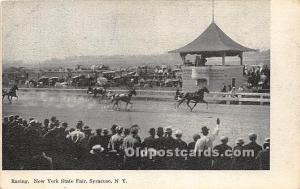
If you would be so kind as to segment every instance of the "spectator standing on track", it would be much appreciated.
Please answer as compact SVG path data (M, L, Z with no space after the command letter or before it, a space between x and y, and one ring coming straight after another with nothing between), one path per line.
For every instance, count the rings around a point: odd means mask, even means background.
M257 155L258 162L259 160L260 169L265 170L270 170L270 138L266 138L268 139L265 139L265 141L263 145L263 150L259 152L258 157Z
M259 168L259 163L256 157L257 157L258 153L262 150L262 147L256 143L257 135L253 133L252 132L249 136L250 143L246 144L244 147L245 150L248 150L253 152L252 156L247 156L245 161L246 161L245 165L245 169L250 170L258 170Z
M96 129L96 134L93 136L91 136L88 142L89 149L93 149L91 148L96 145L100 145L102 143L102 139L101 132L102 134L102 129Z
M175 150L178 146L178 141L173 138L172 135L172 128L170 127L166 127L168 128L165 128L164 148L167 151L171 151L173 152L172 156L168 156L168 154L164 159L164 163L165 169L176 169L175 153L174 155Z
M217 136L219 132L219 128L220 122L219 117L216 122L216 127L214 131L210 136L209 133L209 129L205 126L201 128L203 136L197 141L195 147L194 152L199 156L199 160L200 160L198 165L199 165L198 169L205 170L211 169L212 163L211 154L213 146L213 142Z
M199 163L199 158L191 155L190 154L187 158L187 169L192 170L196 170L198 166L197 164ZM193 142L191 142L189 143L187 149L188 147L188 150L189 154L193 152L195 148L195 145L198 139L200 139L200 135L198 134L194 134L193 137Z
M100 145L101 145L105 150L106 153L108 149L108 144L110 140L111 135L110 137L109 132L107 128L104 128L102 132L103 133L102 138Z
M121 151L121 149L123 141L123 135L122 137L123 128L119 126L117 127L116 128L116 134L112 135L108 144L108 149L111 150L119 152Z
M155 128L150 128L149 133L151 135L145 138L143 143L143 147L151 148L155 148Z
M232 161L231 156L227 156L229 155L228 152L232 152L232 148L231 147L227 145L228 141L228 137L223 136L220 140L221 140L221 144L217 145L213 148L218 154L218 156L217 157L213 157L213 169L220 170L228 170L232 169Z
M72 131L67 137L75 143L77 143L81 142L82 139L85 138L85 134L82 131L83 123L82 121L78 121L78 123L77 123L75 131Z
M187 155L187 153L185 154L181 153L184 151L182 150L187 151L187 143L182 140L182 138L183 132L180 130L176 130L175 135L177 143L177 147L180 151L179 155L180 155L179 157L175 157L176 163L177 170L178 169L185 169L186 165L186 157L184 156L180 156L183 155Z
M158 127L156 131L157 138L156 138L154 142L155 142L155 149L158 150L164 150L164 136L163 138L164 133L164 129L162 127ZM163 169L164 157L156 156L155 159L155 169L159 170L162 169Z
M127 151L130 150L134 150L134 152L139 147L141 147L141 140L138 134L139 129L137 125L133 125L130 130L131 134L124 138L123 144L123 148L125 152L124 161L124 168L127 169L134 169L132 170L139 169L140 167L140 159L135 152L134 154L133 152L132 156L128 156Z
M242 138L238 138L236 141L236 146L234 146L233 151L233 169L237 170L241 170L244 169L245 165L245 158L243 154L244 146L243 147L244 143L244 140Z

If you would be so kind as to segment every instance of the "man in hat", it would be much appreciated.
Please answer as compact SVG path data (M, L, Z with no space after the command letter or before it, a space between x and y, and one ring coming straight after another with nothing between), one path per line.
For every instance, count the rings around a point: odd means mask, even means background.
M211 157L213 142L217 136L219 132L219 128L220 122L219 118L217 118L216 125L216 127L214 131L210 136L209 133L209 129L205 126L204 126L201 128L203 136L199 139L196 142L194 151L200 159L199 166L198 168L201 169L206 170L211 169L212 162Z
M117 133L116 128L119 126L115 124L113 124L110 130L111 130L111 136L115 135Z
M52 116L50 119L50 124L55 125L55 124L57 120L55 116Z
M227 156L230 155L226 153L231 152L232 152L232 148L231 147L227 145L228 141L228 137L224 136L220 138L221 142L221 144L217 145L213 148L216 153L217 151L218 156L214 157L213 158L213 169L220 170L230 170L231 168L232 163L231 160L231 156Z
M270 170L270 138L266 138L263 145L263 150L259 152L259 154L257 156L258 162L259 160L260 169L265 170Z
M253 133L251 133L250 132L249 137L250 142L244 146L244 149L253 153L245 158L245 169L250 170L258 170L259 168L259 163L257 159L256 159L258 154L262 149L262 147L256 143L257 135Z
M15 115L14 117L15 121L16 119L17 121L20 116L19 115Z
M115 128L116 132L117 133L112 136L111 136L110 140L108 144L108 149L111 150L115 151L120 152L122 146L123 140L122 131L123 133L123 128L119 126Z
M168 151L172 152L173 154L169 156L166 156L164 160L164 168L167 169L176 169L175 152L175 150L178 146L178 141L173 138L172 135L173 131L171 127L166 127L165 130L164 147L165 150Z
M179 155L181 155L181 153L184 149L187 156L187 143L182 140L182 138L183 132L180 130L176 130L174 134L176 139L175 139L177 142L177 147L180 151ZM186 161L186 157L177 156L175 157L176 165L176 169L185 169L186 164L185 159Z
M93 148L92 147L96 145L100 145L102 143L101 139L102 141L102 135L101 137L102 129L96 129L96 134L93 136L91 136L88 142L89 149Z
M138 147L141 147L141 140L139 136L138 135L139 129L138 125L133 125L130 129L130 135L129 135L125 138L124 139L123 144L123 148L125 153L124 162L124 168L127 169L131 169L136 170L134 169L139 169L140 165L140 159L135 152ZM134 150L134 154L128 154L129 150L131 151Z
M103 134L102 137L101 143L100 143L103 148L104 146L105 152L108 150L108 146L111 136L109 134L109 132L107 128L104 128L102 131Z
M75 143L79 143L80 142L85 138L85 134L82 131L83 122L82 121L78 121L78 123L77 123L75 131L73 131L66 137L68 138Z
M155 140L155 148L158 149L163 149L164 147L164 139L163 134L164 136L164 131L162 127L158 127L156 132L157 138Z
M3 134L5 134L9 131L8 130L9 119L6 115L3 119L2 126L3 130Z
M166 127L165 130L164 148L166 149L175 150L176 147L178 147L178 141L173 138L172 135L173 131L171 127Z
M150 136L146 137L144 140L143 145L142 143L143 147L152 148L156 147L155 146L155 128L150 128L149 132Z
M82 169L87 170L100 170L107 169L107 164L108 164L106 156L104 152L105 149L99 144L92 146L91 151L90 149L89 154L84 160Z
M146 137L143 142L142 145L143 149L146 150L154 150L155 146L155 128L150 128L149 132L150 136ZM148 157L150 156L142 158L143 164L142 162L143 168L141 169L146 169L150 170L154 169L155 163L153 158L151 159Z
M243 154L244 146L243 147L244 143L244 140L242 138L238 138L236 141L236 145L233 149L233 169L237 170L241 170L244 169L245 165L245 158Z
M156 150L160 150L164 149L164 139L165 139L163 135L164 135L164 131L163 127L158 127L156 131L157 139L156 137L154 142L155 144L155 148ZM164 166L164 157L158 156L154 157L155 159L155 164L154 168L159 170L164 169L163 164Z
M129 128L125 128L123 132L123 138L124 138L130 134L130 129Z
M187 159L187 169L192 170L198 169L196 168L199 166L197 166L199 159L197 157L191 156L188 156ZM194 151L196 142L197 142L197 140L201 138L199 134L194 134L193 137L193 142L191 142L189 143L187 148L188 148L189 155L190 155L191 152Z

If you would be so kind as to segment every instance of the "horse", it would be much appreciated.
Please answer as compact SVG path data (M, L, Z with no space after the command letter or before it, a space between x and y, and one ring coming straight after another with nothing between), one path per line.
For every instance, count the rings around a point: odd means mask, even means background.
M87 94L93 94L93 97L96 97L99 93L102 97L103 98L106 92L106 88L102 87L97 87L95 88L89 87L87 91Z
M130 102L133 94L134 95L136 96L136 91L133 87L133 89L130 89L128 93L129 94L116 94L111 97L112 98L111 102L113 103L114 102L112 109L113 108L114 108L116 104L118 109L119 109L119 102L122 101L126 103L126 108L124 109L128 110L127 108L129 103L130 105L131 103L131 108L133 104L134 103Z
M16 97L18 100L18 97L16 93L17 89L18 91L18 87L19 86L15 85L13 86L12 86L10 90L7 92L4 88L2 91L2 101L5 97L6 96L7 96L9 101L11 102L13 97Z
M186 99L187 101L187 105L190 109L192 112L197 103L205 103L207 106L208 109L208 104L204 99L204 92L209 93L209 90L205 87L204 87L193 93L188 92L184 94L182 98L178 98L177 105L175 105L176 108L180 108L179 107ZM194 103L194 105L192 108L189 104L190 102Z

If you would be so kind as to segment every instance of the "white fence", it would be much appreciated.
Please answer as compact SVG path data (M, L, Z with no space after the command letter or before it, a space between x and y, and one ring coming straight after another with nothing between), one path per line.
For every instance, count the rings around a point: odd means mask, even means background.
M205 94L205 100L206 100L210 102L232 104L248 104L246 103L258 104L262 105L271 103L270 102L270 94L268 93L235 93L235 94L219 92L210 92L209 94ZM175 91L168 91L148 90L136 90L137 94L136 98L149 100L150 99L159 99L170 100L174 99ZM39 91L68 92L86 93L86 89L69 89L47 88L20 88L21 91ZM129 90L110 90L117 93L125 93Z

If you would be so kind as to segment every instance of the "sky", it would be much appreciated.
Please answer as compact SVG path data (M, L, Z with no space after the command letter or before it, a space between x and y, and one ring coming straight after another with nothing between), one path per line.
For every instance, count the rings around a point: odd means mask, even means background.
M212 20L211 0L201 0L193 1L189 0L181 1L170 0L166 1L144 1L140 0L132 1L65 1L46 2L30 1L3 2L2 13L2 23L3 31L2 36L3 60L11 61L20 60L26 63L35 63L54 58L64 58L72 56L126 55L145 55L162 54L181 47L195 39L208 27ZM215 23L231 38L245 46L256 49L265 50L270 48L270 0L214 0Z

